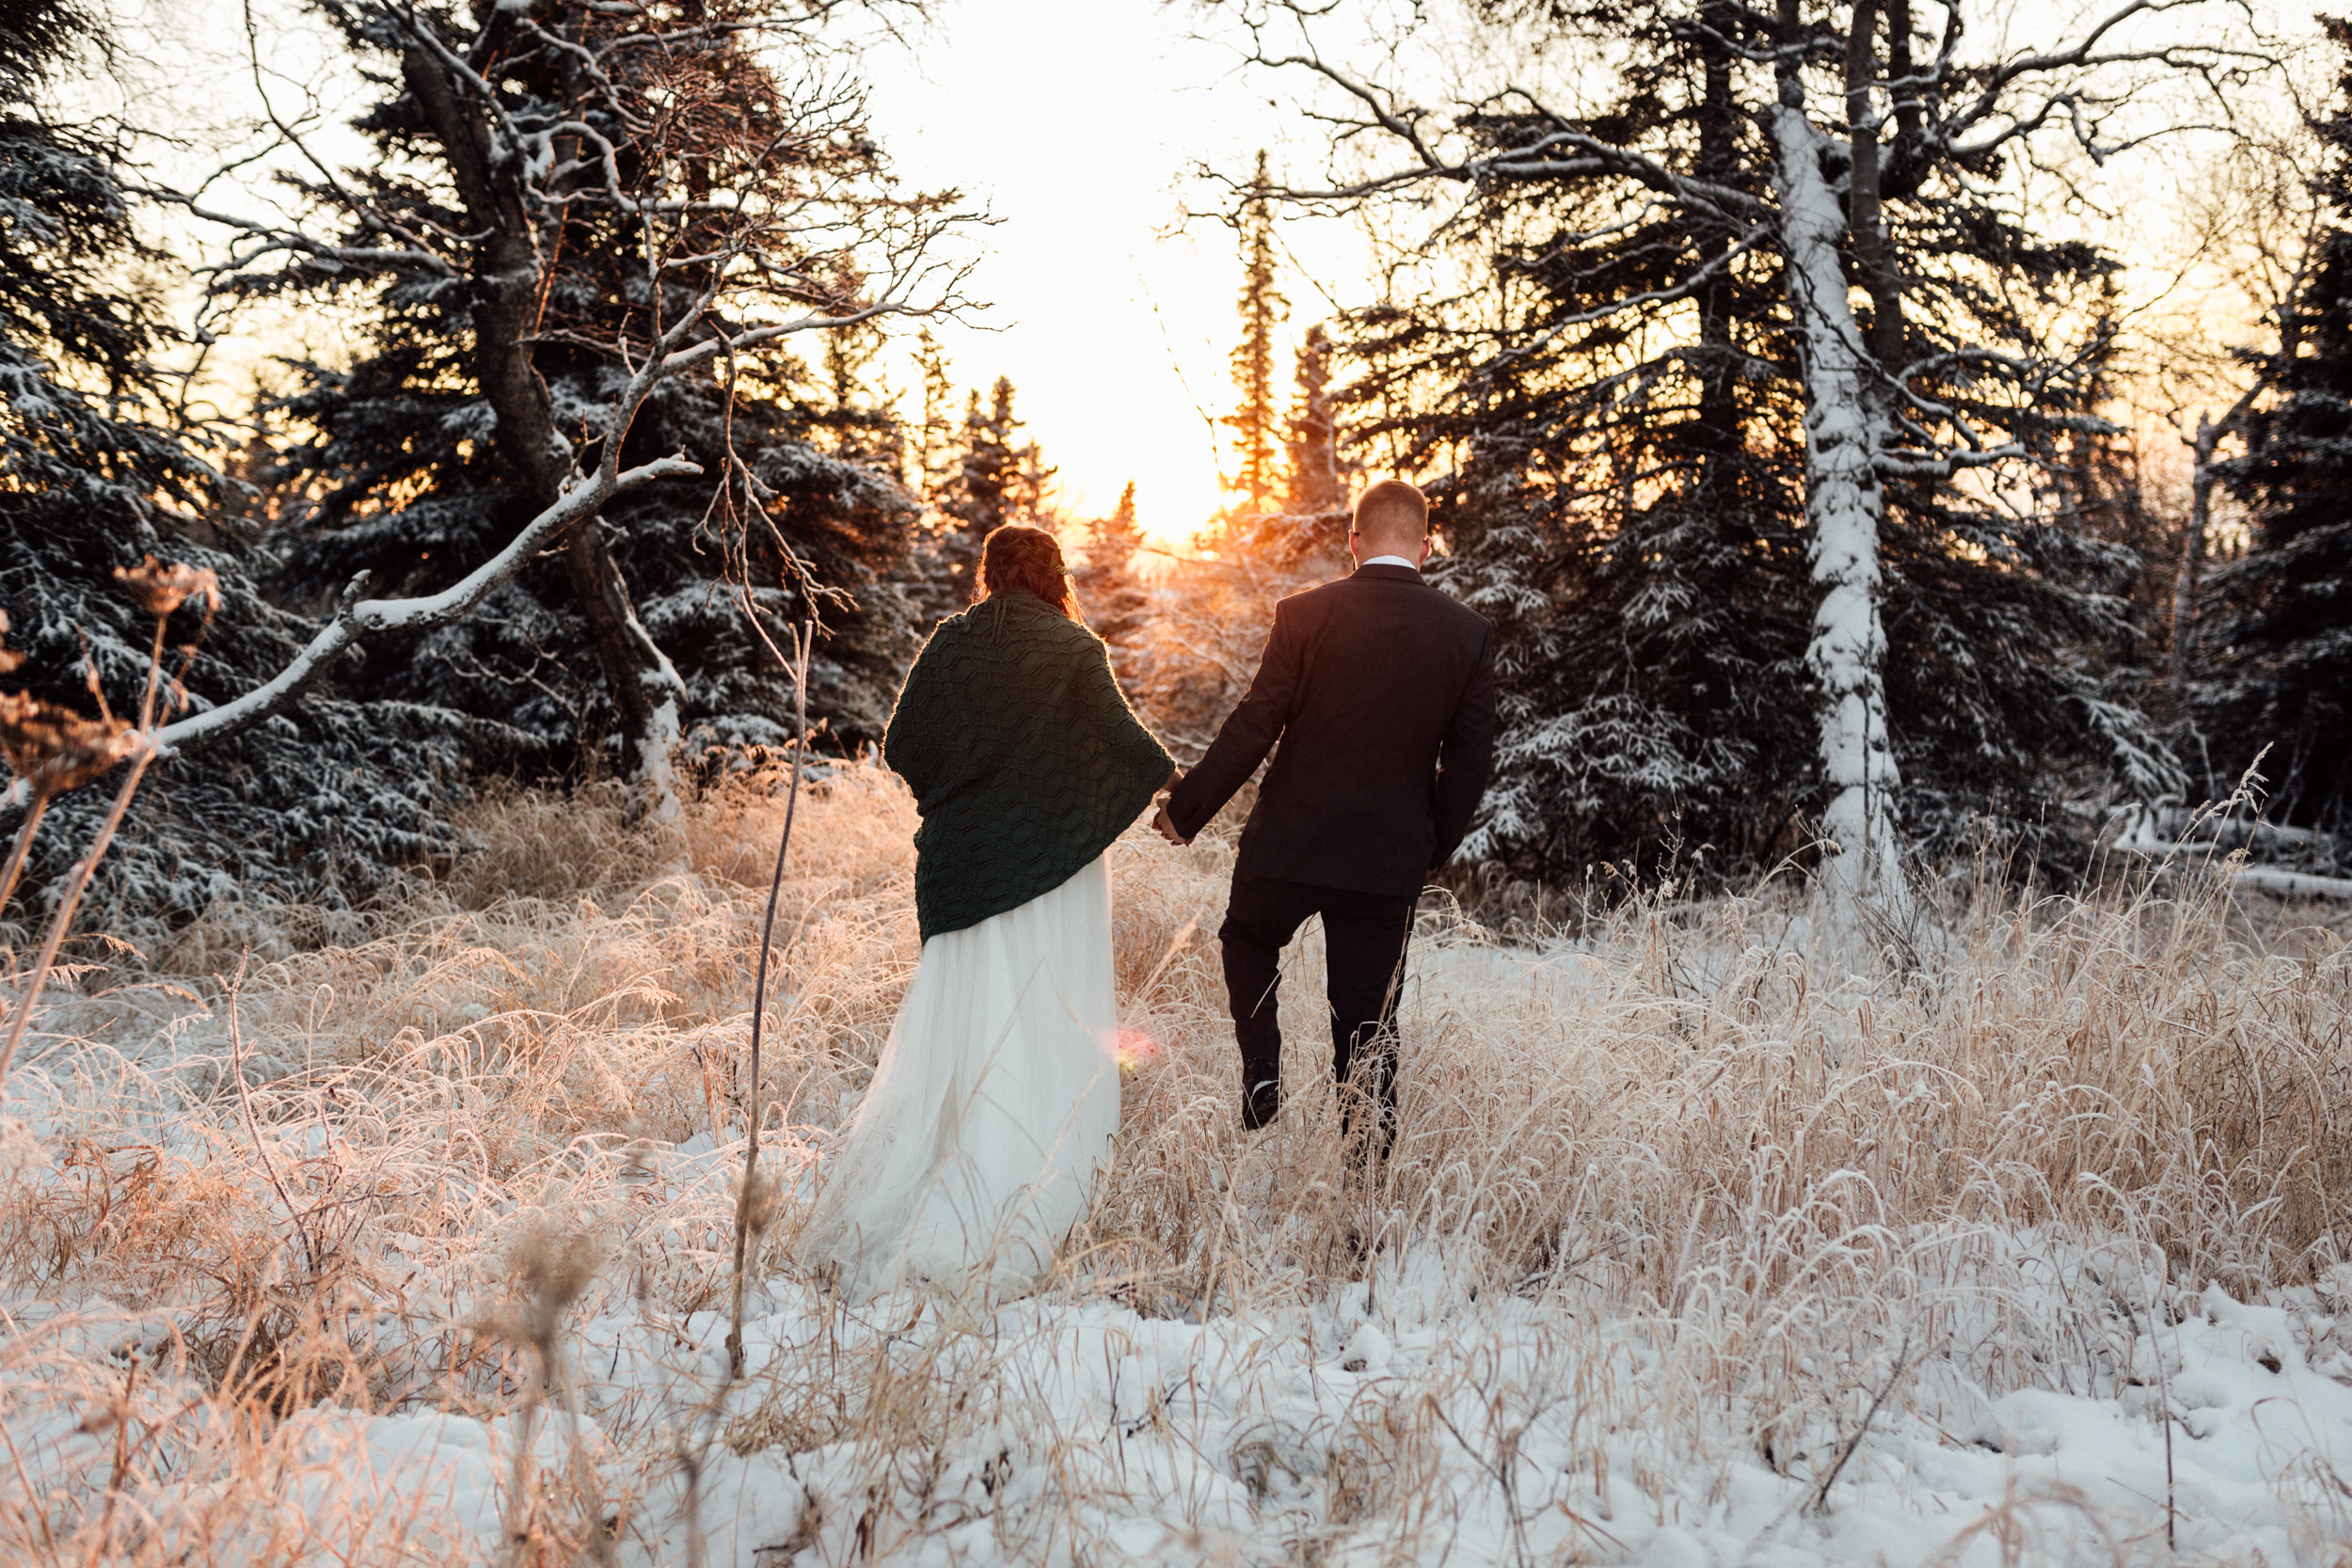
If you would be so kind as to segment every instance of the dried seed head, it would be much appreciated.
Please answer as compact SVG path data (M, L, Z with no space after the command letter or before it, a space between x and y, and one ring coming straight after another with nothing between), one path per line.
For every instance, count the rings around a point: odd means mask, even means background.
M33 1131L23 1118L0 1115L0 1185L20 1175L35 1175L49 1164L49 1158Z
M509 1249L509 1261L514 1273L514 1295L498 1326L511 1338L542 1346L552 1338L563 1313L587 1290L604 1262L605 1249L600 1237L586 1229L575 1228L552 1215L541 1214L527 1222Z
M748 1175L748 1189L739 1189L739 1214L747 1231L754 1236L762 1235L783 1212L784 1183L777 1175L755 1170Z
M0 753L37 795L52 796L69 791L101 776L137 752L140 736L131 726L110 719L94 720L21 692L0 695Z
M215 572L180 563L163 564L150 554L135 568L115 568L114 575L136 604L150 614L166 617L193 596L200 598L208 614L219 610L220 594Z

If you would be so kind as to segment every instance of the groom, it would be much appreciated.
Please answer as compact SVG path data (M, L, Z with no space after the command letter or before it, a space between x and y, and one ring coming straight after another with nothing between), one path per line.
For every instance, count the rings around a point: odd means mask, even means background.
M1428 874L1450 858L1462 840L1491 772L1495 717L1492 628L1484 618L1423 581L1418 570L1428 555L1427 501L1416 487L1392 479L1370 486L1358 500L1348 545L1359 565L1350 577L1280 600L1256 678L1203 758L1172 791L1153 824L1172 843L1188 844L1281 741L1241 836L1228 911L1218 936L1243 1065L1242 1123L1252 1132L1272 1122L1280 1108L1280 1036L1275 1005L1280 951L1310 914L1323 916L1336 1076L1344 1096L1354 1069L1376 1118L1369 1151L1384 1159L1395 1136L1396 1004L1417 897Z

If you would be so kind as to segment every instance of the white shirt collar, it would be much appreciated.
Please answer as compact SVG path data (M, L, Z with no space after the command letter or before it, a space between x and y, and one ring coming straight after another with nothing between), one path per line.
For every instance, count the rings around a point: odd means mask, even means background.
M1378 565L1401 566L1418 572L1419 568L1415 562L1399 555L1385 554L1362 561L1359 564L1364 567Z

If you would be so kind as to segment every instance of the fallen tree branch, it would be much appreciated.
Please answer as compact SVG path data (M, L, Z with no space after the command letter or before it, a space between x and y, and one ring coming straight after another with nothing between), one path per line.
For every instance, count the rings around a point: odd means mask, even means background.
M2240 885L2286 896L2327 898L2352 901L2352 879L2326 877L2263 866L2245 866L2238 870L2234 879Z
M158 755L166 756L215 741L270 717L293 703L341 654L369 634L398 629L427 629L461 619L516 573L541 547L570 524L593 516L612 499L660 478L700 474L701 467L681 457L667 457L617 472L609 464L567 491L516 535L501 551L453 586L434 594L386 600L358 598L368 578L362 572L345 590L333 616L294 658L269 680L231 701L164 727L157 736Z
M2352 878L2330 877L2265 865L2240 865L2233 869L2218 866L2210 868L2240 886L2285 896L2352 900ZM2170 862L2202 857L2211 860L2218 847L2212 841L2121 843L2115 847L2119 852L2158 862Z

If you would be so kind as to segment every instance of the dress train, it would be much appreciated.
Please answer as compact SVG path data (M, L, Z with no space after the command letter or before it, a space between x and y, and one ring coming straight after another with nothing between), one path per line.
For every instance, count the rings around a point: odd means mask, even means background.
M1057 1243L1088 1209L1095 1174L1106 1164L1120 1109L1107 861L1100 857L1057 887L1007 912L928 941L857 1117L823 1167L822 1188L799 1242L803 1264L831 1272L853 1300L917 1281L954 1292L978 1283L992 1295L1019 1293L1051 1267Z

